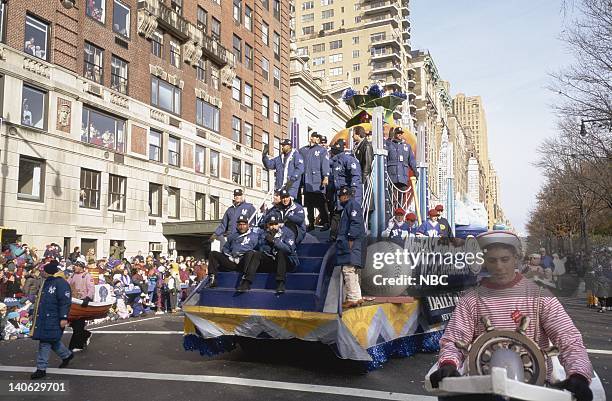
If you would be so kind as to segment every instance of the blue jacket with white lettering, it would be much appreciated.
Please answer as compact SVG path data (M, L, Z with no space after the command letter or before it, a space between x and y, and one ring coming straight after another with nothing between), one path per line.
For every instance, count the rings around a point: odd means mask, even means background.
M350 198L347 202L341 205L343 208L339 224L336 244L337 256L337 265L349 265L358 268L363 268L362 249L363 242L365 238L365 225L361 205L354 198ZM353 242L351 247L349 242Z
M321 185L322 180L330 175L330 160L326 149L319 145L315 145L313 146L303 146L299 151L304 161L304 171L303 180L305 193L311 193L315 192L324 193L326 188Z
M227 239L222 249L223 253L229 256L235 257L242 257L246 253L252 250L254 250L257 245L258 241L258 234L253 229L249 228L245 233L241 234L238 231L234 231Z
M291 180L291 185L287 189L292 197L296 199L298 190L304 170L304 162L299 152L293 149L286 155L282 154L272 159L271 160L267 154L263 155L262 161L265 168L275 170L275 190L280 190Z
M32 332L32 339L41 341L52 342L61 340L63 332L59 321L68 319L71 303L71 289L67 281L62 277L64 273L59 272L57 275L46 278L39 293L35 307L34 326Z
M416 167L414 155L410 144L402 142L398 142L388 139L384 140L384 147L388 153L386 160L387 166L387 170L391 182L407 185L409 178L409 170L411 169L416 175Z
M221 222L213 234L220 236L226 233L230 234L236 231L236 221L239 216L245 216L248 220L255 212L255 207L251 204L247 202L243 202L238 205L232 204L225 212Z
M277 209L281 213L281 217L285 225L293 231L296 236L296 240L297 244L301 243L304 238L306 234L305 215L303 206L293 201L286 207L281 203Z
M333 186L333 190L337 193L339 189L345 186L350 186L353 192L353 197L361 206L362 200L362 196L363 190L361 178L361 168L359 162L350 151L344 151L334 156L331 160L331 172L332 178L329 184ZM338 209L342 208L338 200L337 205Z
M299 264L299 260L297 254L295 236L292 230L285 226L282 226L274 236L274 244L272 245L266 241L267 230L260 230L259 235L257 250L266 254L274 258L279 250L283 251L288 257L289 262L296 268Z

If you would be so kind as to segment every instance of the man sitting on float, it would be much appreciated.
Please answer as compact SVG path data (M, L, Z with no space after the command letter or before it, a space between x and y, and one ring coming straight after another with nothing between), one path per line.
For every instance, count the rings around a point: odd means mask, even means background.
M527 315L529 322L524 333L542 349L548 349L551 343L559 349L559 360L565 371L567 379L553 386L570 391L578 401L591 401L593 397L590 386L593 371L581 335L557 298L545 293L535 284L516 271L520 258L520 239L514 234L507 231L490 231L480 235L476 238L480 247L484 253L484 265L491 277L483 279L477 287L465 293L458 302L441 340L438 367L429 377L432 387L437 388L443 378L459 376L466 371L466 355L460 346L470 344L487 330L483 321L487 321L498 330L516 330ZM440 398L446 400L466 400L475 401L489 397L470 394ZM548 382L552 380L552 364L550 358L546 361Z

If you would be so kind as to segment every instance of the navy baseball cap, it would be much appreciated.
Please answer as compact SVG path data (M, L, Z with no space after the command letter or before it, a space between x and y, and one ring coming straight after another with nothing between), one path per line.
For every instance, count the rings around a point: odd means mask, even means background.
M350 187L346 186L344 186L339 190L338 195L338 196L347 195L351 196L351 191Z
M243 194L243 193L242 189L236 189L233 191L233 195L234 197L238 196L242 196Z
M238 217L236 221L238 225L238 223L247 223L248 225L248 220L246 216L242 215Z
M281 142L281 146L287 145L291 146L292 144L291 140L287 138L288 139L283 139Z
M288 190L284 188L279 191L279 194L282 199L283 198L290 197L290 194Z
M327 137L320 135L320 139L322 144L327 144Z

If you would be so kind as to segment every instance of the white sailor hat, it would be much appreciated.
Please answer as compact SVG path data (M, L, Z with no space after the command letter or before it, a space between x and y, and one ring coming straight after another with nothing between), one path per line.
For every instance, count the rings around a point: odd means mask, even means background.
M521 242L518 236L514 233L510 231L488 231L477 236L476 239L480 248L484 250L488 247L494 244L504 244L509 245L515 247L518 253L521 254Z

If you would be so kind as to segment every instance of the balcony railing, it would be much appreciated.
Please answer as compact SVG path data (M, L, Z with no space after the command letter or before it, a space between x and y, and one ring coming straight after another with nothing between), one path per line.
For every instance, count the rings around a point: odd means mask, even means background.
M395 1L375 1L377 2L372 2L365 5L360 8L363 10L364 14L369 13L385 10L390 8L394 8L398 9L399 7L398 3Z
M374 17L368 18L364 20L364 27L379 25L383 25L389 23L395 27L399 27L399 22L397 16L390 13L385 13L387 14L379 15Z
M139 34L140 32L140 13L145 13L156 18L157 24L178 39L183 43L192 41L200 46L205 54L219 64L223 65L227 64L234 65L234 61L233 54L230 52L217 41L200 29L197 25L193 24L174 11L172 8L166 5L159 0L139 0L137 6L139 14ZM149 28L145 26L143 29Z

